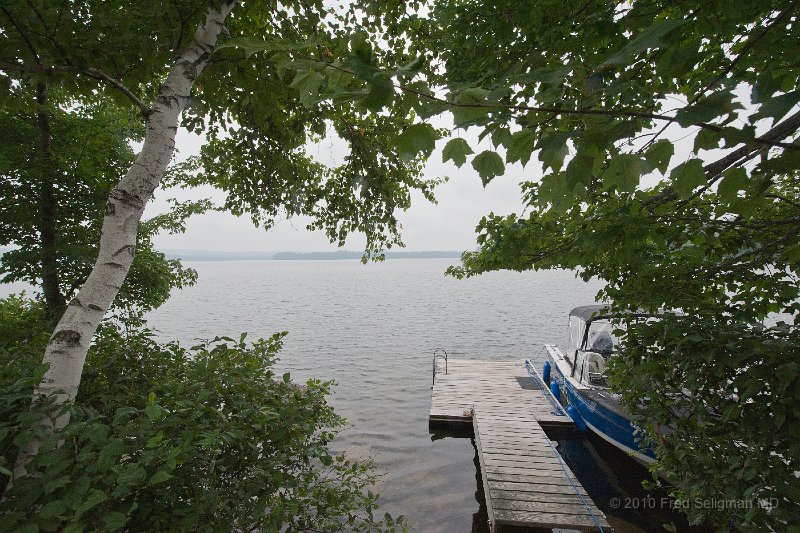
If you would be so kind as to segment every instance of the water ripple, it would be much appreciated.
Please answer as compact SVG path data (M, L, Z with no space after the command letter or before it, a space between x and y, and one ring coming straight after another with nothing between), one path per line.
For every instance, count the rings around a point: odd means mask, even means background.
M397 260L363 266L357 261L282 261L186 262L199 273L198 285L179 291L148 319L165 339L178 339L189 346L195 339L248 331L252 340L279 331L288 331L278 371L290 371L294 380L315 377L337 381L332 403L353 425L338 436L334 446L356 457L372 457L383 474L378 487L385 511L406 515L418 531L484 531L486 518L479 511L473 446L468 438L431 440L428 430L432 351L441 346L454 357L486 359L535 357L544 342L564 343L567 313L572 307L592 302L600 283L584 283L567 271L515 273L502 271L458 282L442 274L452 260Z

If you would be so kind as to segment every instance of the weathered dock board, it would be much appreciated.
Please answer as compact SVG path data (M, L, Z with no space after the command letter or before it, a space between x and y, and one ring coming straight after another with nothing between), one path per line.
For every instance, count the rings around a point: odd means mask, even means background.
M611 531L610 527L603 513L598 509L560 456L543 429L542 424L571 425L570 420L557 405L553 405L537 386L524 388L528 376L522 361L481 361L449 360L447 375L438 372L432 393L431 421L437 423L471 423L474 431L491 530L497 531L509 526L543 529L569 529Z
M543 425L572 427L573 422L558 405L554 405L527 373L522 360L502 361L489 361L450 359L447 363L447 374L444 361L438 361L435 382L432 393L430 416L432 422L472 424L472 418L470 412L474 402L479 399L487 406L502 407L531 416Z

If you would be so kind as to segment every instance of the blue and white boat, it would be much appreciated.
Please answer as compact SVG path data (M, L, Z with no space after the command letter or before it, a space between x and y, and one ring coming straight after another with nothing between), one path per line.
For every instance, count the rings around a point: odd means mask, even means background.
M642 464L649 464L656 460L652 450L641 447L638 443L638 429L632 418L619 404L619 397L608 389L604 374L607 361L614 356L615 339L612 334L613 327L610 321L611 316L602 314L603 305L591 305L574 308L569 314L569 334L566 355L556 345L545 345L552 360L552 370L550 378L558 383L558 400L567 405L569 414L575 419L579 427L584 423L587 428L606 441L632 456Z

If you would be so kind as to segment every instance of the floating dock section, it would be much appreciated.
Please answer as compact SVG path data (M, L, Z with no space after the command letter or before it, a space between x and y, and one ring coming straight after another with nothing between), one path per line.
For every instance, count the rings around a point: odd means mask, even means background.
M500 531L508 527L539 529L574 529L588 531L612 531L604 514L597 508L545 433L543 427L570 427L573 423L549 392L534 369L528 371L523 360L501 361L452 360L436 362L430 417L431 425L472 425L479 459L491 531Z

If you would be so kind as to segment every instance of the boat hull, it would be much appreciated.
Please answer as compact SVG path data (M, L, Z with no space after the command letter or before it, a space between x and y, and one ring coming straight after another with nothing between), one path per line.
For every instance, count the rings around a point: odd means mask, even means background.
M557 380L562 394L561 401L565 397L568 404L574 406L580 416L584 421L589 429L601 438L633 457L639 462L645 465L655 462L655 457L651 450L643 450L637 443L637 428L620 408L607 398L607 393L602 393L598 390L580 386L577 381L568 376L569 368L562 356L560 359L551 352L553 367L553 378Z

